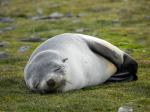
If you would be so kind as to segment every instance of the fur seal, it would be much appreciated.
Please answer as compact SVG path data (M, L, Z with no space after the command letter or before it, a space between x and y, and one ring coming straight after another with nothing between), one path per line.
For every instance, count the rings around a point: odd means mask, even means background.
M53 37L49 39L43 43L38 47L35 50L32 54L24 70L24 77L27 87L31 90L42 93L47 93L55 91L65 92L71 90L73 90L96 85L101 84L105 82L111 82L132 81L137 80L137 74L136 76L138 66L137 62L133 59L127 54L115 46L108 42L104 40L93 37L88 35L69 33L65 33Z

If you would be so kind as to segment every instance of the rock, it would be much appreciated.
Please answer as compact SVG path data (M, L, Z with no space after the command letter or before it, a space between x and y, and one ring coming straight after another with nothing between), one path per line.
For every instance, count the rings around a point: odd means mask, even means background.
M119 112L133 112L133 108L128 106L123 106L119 108L118 111Z
M124 2L128 2L128 0L123 0Z
M0 22L3 23L14 22L14 19L7 17L0 17Z
M65 16L63 14L58 12L55 12L51 14L48 16L50 19L59 19Z
M146 20L150 20L150 16L145 16L144 19Z
M147 51L145 49L141 51L144 53Z
M37 8L37 14L39 15L43 15L43 10L41 8Z
M0 33L2 33L13 30L17 27L14 26L11 26L3 28L0 29Z
M118 13L121 15L124 15L128 13L129 12L128 9L124 8L121 8Z
M112 25L119 26L121 25L121 23L119 19L115 19L111 21Z
M60 19L64 17L64 15L63 14L58 12L55 12L53 13L48 16L34 16L30 18L33 20L38 20L51 19Z
M6 0L4 0L2 1L0 0L0 5L2 6L6 6L10 3Z
M112 24L120 24L120 21L118 19L114 19L113 21L112 19Z
M50 8L58 8L63 4L52 3L54 4L50 4Z
M33 19L31 20L39 20L45 18L45 16L34 16L29 18Z
M75 18L75 20L74 18L72 22L75 23L80 23L81 20L79 18Z
M30 46L21 46L18 50L18 52L25 52L29 50L30 48Z
M8 42L0 41L0 47L6 47L9 43Z
M94 8L90 8L89 11L94 12L102 12L110 10L110 8L106 7L92 7Z
M79 28L81 29L76 29L75 32L79 33L84 32L84 28Z
M77 17L83 17L87 15L88 14L81 12L83 13L78 13Z
M88 29L82 28L78 29L76 29L75 32L80 33L87 31L88 31Z
M73 17L73 14L71 12L67 12L65 16L66 17Z
M0 52L0 60L8 59L9 55L5 52L1 51L3 52Z
M46 40L44 39L43 39L38 36L31 36L33 37L25 38L21 39L22 42L42 42Z

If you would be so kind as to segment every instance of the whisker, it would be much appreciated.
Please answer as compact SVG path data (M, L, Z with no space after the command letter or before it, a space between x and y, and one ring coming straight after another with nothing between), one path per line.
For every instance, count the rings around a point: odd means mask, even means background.
M66 80L64 81L72 85L72 83Z
M39 85L39 81L33 81L33 86L36 90L37 89Z

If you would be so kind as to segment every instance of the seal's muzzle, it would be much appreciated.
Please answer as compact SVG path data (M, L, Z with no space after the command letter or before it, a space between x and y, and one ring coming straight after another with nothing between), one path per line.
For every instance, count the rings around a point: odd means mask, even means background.
M52 79L51 79L47 81L47 86L50 88L54 88L56 84L56 82Z

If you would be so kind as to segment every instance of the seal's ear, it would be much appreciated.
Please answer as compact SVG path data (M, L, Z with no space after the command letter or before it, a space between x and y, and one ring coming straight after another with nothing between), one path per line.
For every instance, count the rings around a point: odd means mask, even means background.
M62 59L62 62L65 63L68 59L69 58L66 58Z

